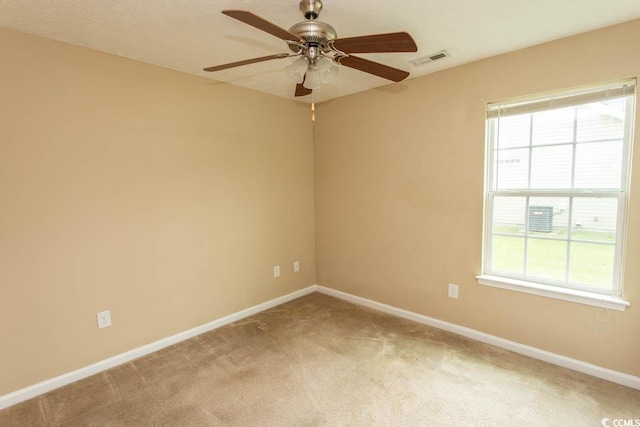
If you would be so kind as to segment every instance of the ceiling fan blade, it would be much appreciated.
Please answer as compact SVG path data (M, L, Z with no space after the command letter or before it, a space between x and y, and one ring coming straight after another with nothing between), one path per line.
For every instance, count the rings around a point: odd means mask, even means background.
M298 36L264 19L248 11L242 10L223 10L222 13L270 34L283 40L288 41L298 41L304 44L304 41Z
M240 66L246 65L254 63L267 61L269 60L289 57L291 55L284 53L260 57L246 60L215 66L204 68L204 71L212 72Z
M405 32L398 32L394 33L378 34L337 39L333 41L333 46L340 51L350 54L353 53L371 53L394 52L417 52L417 45L411 36Z
M355 56L349 56L340 59L339 62L342 65L381 77L396 82L402 81L411 74L405 71Z

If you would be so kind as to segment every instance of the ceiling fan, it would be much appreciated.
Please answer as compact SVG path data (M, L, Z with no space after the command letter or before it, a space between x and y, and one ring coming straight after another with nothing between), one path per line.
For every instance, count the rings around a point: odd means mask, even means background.
M299 7L306 20L298 23L286 30L248 11L242 10L223 10L222 13L279 38L285 41L292 53L281 53L205 68L204 71L212 72L265 61L294 57L300 57L284 70L290 78L297 83L295 90L295 97L309 95L315 89L328 82L338 73L338 64L397 82L409 76L408 72L353 55L362 53L417 52L417 47L411 36L405 32L379 34L342 38L338 38L336 31L331 25L316 20L323 6L321 0L301 0Z

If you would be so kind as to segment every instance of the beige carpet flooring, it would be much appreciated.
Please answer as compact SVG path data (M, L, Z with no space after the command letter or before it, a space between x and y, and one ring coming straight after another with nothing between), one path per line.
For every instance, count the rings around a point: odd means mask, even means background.
M461 426L600 426L602 419L640 419L640 391L601 380L405 320L347 303L322 294L314 293L225 327L218 329L22 403L0 411L0 426Z

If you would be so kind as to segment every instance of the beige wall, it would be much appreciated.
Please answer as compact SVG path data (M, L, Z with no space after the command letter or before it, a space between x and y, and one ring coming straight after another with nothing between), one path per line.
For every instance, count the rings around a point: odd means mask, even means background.
M307 106L106 54L0 28L0 316L0 396L10 392L313 284L315 279L312 135ZM97 331L95 313L108 309L112 311L113 327ZM282 266L282 277L272 278L272 266ZM292 273L292 261L301 260L302 272Z
M640 375L640 170L640 146L635 149L629 228L624 295L633 305L623 313L601 313L602 321L598 322L598 308L478 285L474 277L481 272L485 105L491 101L640 75L640 57L637 44L640 39L640 20L620 25L470 64L402 83L393 90L379 89L321 104L314 133L317 275L319 284L423 314L539 348L634 375ZM460 284L459 300L447 298L447 283Z

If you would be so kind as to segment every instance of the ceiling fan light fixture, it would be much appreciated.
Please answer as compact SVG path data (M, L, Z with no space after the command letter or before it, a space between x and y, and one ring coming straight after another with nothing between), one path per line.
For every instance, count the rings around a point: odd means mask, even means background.
M320 71L315 67L309 69L306 74L306 77L303 84L304 87L311 90L319 88L322 84L321 75Z
M299 84L303 82L305 74L307 70L308 66L307 60L303 57L299 57L299 58L290 64L285 68L285 72L288 77L294 82Z
M317 64L317 68L320 73L322 83L330 83L335 80L338 74L339 70L338 66L330 59L326 58L321 58Z

